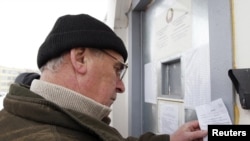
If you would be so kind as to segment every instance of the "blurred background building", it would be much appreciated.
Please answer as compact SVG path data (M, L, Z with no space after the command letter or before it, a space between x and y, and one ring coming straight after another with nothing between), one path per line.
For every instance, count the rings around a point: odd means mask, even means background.
M4 108L3 107L3 99L7 92L8 92L10 84L14 82L15 78L21 73L26 72L37 72L34 70L28 69L12 68L8 67L0 66L0 109Z

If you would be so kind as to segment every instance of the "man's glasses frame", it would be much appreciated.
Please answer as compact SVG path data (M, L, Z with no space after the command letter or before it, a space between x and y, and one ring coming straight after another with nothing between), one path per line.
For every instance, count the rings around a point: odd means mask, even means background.
M120 80L122 80L127 70L128 66L128 64L126 63L124 63L119 60L115 57L106 51L105 50L101 50L101 51L112 58L117 61L122 65L123 65L123 67L120 73L120 77L119 75Z

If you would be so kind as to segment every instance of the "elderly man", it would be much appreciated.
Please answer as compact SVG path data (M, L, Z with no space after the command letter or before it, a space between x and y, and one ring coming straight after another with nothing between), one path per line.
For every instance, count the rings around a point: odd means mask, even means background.
M127 51L122 41L110 28L100 21L86 14L80 14L78 15L66 15L59 18L56 22L53 28L40 48L38 52L37 63L41 73L40 80L34 79L30 87L14 84L10 85L10 90L4 101L4 108L0 113L0 140L7 141L25 141L43 141L47 140L50 141L54 140L61 141L118 141L129 140L162 141L188 141L202 139L208 132L199 130L199 125L197 121L188 122L171 135L157 135L148 132L142 135L138 138L132 137L123 138L118 131L109 125L110 120L108 116L111 110L110 107L115 100L118 93L124 92L125 88L122 79L128 66L124 63L127 59Z

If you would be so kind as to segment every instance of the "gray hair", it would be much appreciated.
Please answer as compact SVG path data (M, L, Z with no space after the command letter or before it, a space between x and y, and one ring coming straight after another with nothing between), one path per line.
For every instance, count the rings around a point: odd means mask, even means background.
M40 71L43 72L45 70L49 70L53 72L56 72L58 68L62 63L64 59L64 55L61 56L56 58L49 61L43 66L40 68Z
M40 68L40 71L43 72L45 70L49 70L53 72L56 72L59 67L63 62L64 60L64 55L67 53L63 54L59 57L53 59L49 61L43 66ZM98 56L100 56L101 52L102 53L99 49L89 48L88 48L93 55Z

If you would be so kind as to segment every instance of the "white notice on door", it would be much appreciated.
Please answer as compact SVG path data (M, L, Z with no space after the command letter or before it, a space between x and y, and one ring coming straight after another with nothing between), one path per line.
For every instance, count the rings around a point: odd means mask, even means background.
M208 130L208 125L223 124L232 124L230 117L224 103L222 99L221 98L216 100L215 100L207 104L202 105L198 106L195 108L199 122L200 128L203 130ZM207 138L204 139L207 140Z

